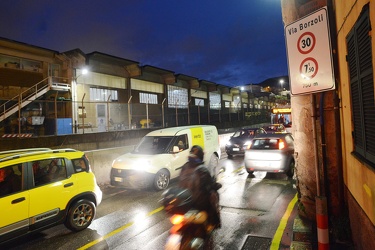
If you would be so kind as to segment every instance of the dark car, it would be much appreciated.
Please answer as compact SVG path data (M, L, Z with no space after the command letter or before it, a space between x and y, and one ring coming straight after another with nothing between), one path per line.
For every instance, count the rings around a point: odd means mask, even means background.
M266 134L266 131L262 128L242 128L235 132L231 137L225 146L225 150L228 156L228 158L232 158L234 154L235 155L244 155L246 147L250 144L255 135Z
M294 173L295 160L294 159L294 139L290 133L275 133L271 134L261 135L254 138L249 149L246 152L244 158L245 167L248 173L251 174L255 171L278 172L284 172L289 177L293 177Z
M269 124L267 125L266 125L262 127L267 133L267 134L278 133L287 133L285 126L282 124Z

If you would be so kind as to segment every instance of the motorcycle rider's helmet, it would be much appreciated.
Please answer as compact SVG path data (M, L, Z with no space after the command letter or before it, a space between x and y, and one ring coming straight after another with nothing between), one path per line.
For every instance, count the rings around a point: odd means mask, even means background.
M185 189L177 187L173 187L165 191L162 195L161 203L162 203L166 212L170 214L185 214L192 206L192 197L191 192L187 189Z
M193 145L190 151L190 156L189 154L188 160L189 162L193 162L201 164L203 164L204 154L202 147L201 147L198 145Z

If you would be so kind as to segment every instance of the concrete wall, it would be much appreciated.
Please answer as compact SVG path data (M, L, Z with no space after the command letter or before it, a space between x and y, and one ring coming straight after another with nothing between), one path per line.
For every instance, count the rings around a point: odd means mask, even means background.
M85 151L85 153L88 158L90 162L91 167L96 177L99 186L106 186L110 184L110 173L111 167L113 160L122 155L131 151L135 146L125 146L123 147L103 149L101 150Z

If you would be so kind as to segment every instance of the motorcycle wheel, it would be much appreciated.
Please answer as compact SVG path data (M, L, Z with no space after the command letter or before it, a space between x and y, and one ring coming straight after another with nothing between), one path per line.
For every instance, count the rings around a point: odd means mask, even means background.
M202 226L195 226L187 228L182 232L182 236L180 246L180 250L200 250L207 249L206 246L207 236L205 228Z

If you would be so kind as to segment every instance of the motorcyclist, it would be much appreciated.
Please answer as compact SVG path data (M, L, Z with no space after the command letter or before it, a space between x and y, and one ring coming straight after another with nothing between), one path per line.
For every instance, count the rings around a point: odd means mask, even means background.
M183 165L180 173L178 185L183 188L189 189L192 194L192 199L194 208L208 212L209 230L221 227L220 215L219 200L219 195L217 191L217 187L216 182L203 162L204 154L202 147L195 145L191 148L189 157L187 162Z

